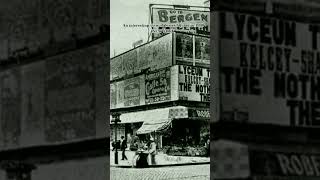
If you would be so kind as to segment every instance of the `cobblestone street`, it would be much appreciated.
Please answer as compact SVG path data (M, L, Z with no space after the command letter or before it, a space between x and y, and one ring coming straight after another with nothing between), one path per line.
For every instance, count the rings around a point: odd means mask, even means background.
M210 178L210 166L211 165L207 164L206 165L202 165L180 166L173 166L153 168L135 169L137 168L125 168L111 167L110 170L110 179L115 180L178 180L182 179L187 180L209 180Z

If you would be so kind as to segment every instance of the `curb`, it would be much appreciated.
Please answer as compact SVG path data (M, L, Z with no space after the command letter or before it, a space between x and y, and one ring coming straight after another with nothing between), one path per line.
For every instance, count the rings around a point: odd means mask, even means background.
M162 167L175 166L182 166L193 165L197 165L210 164L210 162L200 162L196 163L187 163L175 164L171 164L155 165L151 165L145 168L158 168ZM132 166L118 165L110 165L110 167L125 168L133 168ZM137 168L135 169L139 169L141 168Z

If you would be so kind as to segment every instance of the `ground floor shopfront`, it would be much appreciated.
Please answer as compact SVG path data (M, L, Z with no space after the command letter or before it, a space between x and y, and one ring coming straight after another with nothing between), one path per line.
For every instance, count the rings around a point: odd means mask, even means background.
M117 141L123 136L127 138L129 149L134 150L138 147L135 147L137 141L141 141L148 142L151 137L154 138L158 148L158 151L162 151L167 154L174 155L204 156L206 155L206 148L205 150L206 143L210 136L209 127L210 129L209 118L210 120L209 108L199 108L180 106L171 107L151 110L125 113L120 116L121 123L116 126L111 123L111 142L115 142L115 132L117 129Z

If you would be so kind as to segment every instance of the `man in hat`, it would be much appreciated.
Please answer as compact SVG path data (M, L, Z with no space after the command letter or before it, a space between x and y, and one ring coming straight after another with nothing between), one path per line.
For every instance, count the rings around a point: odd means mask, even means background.
M127 158L125 154L125 153L127 146L127 142L124 137L125 136L121 136L121 141L122 139L121 145L122 155L122 159L120 160L127 160Z
M156 150L156 142L155 144L154 139L152 136L150 139L150 145L149 152L151 156L151 163L152 165L156 164L155 160Z

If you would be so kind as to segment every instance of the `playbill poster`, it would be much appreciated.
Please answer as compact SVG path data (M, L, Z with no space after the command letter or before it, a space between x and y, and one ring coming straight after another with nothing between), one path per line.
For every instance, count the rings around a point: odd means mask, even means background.
M110 122L110 179L114 180L167 179L210 179L210 127L209 123L210 117L209 109L210 105L209 83L210 79L210 58L209 54L210 36L210 12L208 2L199 0L178 1L172 2L168 0L142 0L136 1L110 0L110 75Z

